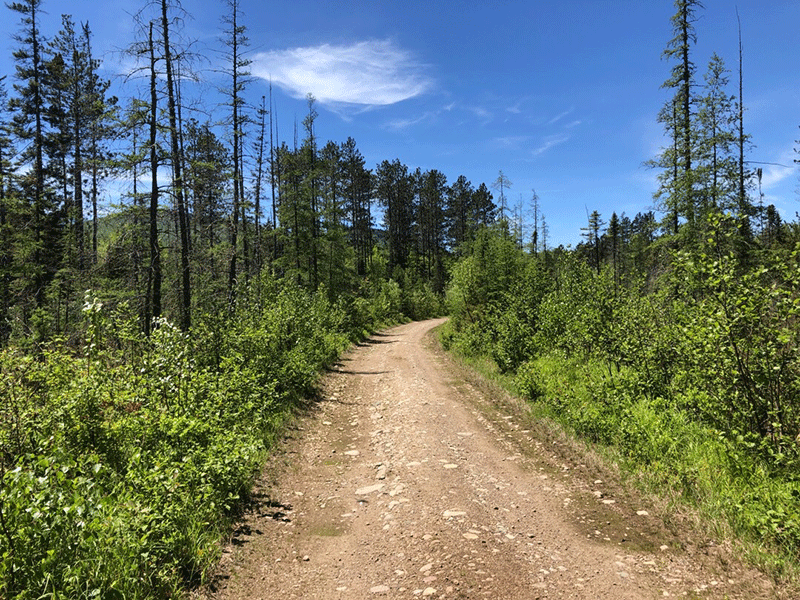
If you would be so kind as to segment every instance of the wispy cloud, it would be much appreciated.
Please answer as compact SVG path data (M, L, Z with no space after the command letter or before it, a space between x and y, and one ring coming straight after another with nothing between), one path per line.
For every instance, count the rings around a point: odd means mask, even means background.
M510 104L506 103L505 110L507 112L516 115L524 113L523 105L527 104L531 101L532 97L530 96L524 96L517 99Z
M397 132L405 130L415 125L435 117L434 113L427 112L415 117L404 119L397 119L387 122L384 127L391 131Z
M539 146L532 151L533 157L539 156L556 146L567 142L570 138L570 136L563 134L557 134L555 135L547 136Z
M251 70L253 75L272 82L294 97L302 98L311 93L321 104L361 106L365 107L391 105L423 94L432 87L433 82L426 72L425 66L415 60L411 53L400 48L392 40L369 40L346 45L323 44L318 46L271 51L254 55Z
M521 105L523 100L519 100L521 101L518 101L514 104L510 106L506 107L506 111L513 114L521 114L522 112Z
M530 138L529 136L519 135L510 135L508 136L496 137L491 140L490 144L494 147L505 149L512 149L519 148L526 144Z
M488 110L482 107L478 106L467 106L465 109L472 113L480 119L484 125L492 121L494 117L492 113Z
M556 123L564 118L574 112L574 108L571 108L557 115L548 121L547 125L552 125Z
M765 192L775 187L788 178L796 174L797 170L795 166L791 166L795 157L794 149L790 149L783 152L777 159L776 164L759 165L755 165L756 168L760 167L762 169L761 188Z

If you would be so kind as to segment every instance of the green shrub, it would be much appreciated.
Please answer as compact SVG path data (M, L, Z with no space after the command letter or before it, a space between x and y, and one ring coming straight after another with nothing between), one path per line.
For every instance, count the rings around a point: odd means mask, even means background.
M122 322L125 316L88 295L85 307L85 345L74 351L54 345L34 357L11 349L0 352L0 391L8 400L0 409L0 597L20 599L45 597L160 598L178 596L185 587L201 582L219 555L218 541L249 491L271 444L295 409L298 399L313 389L321 369L331 364L348 342L353 325L371 327L373 314L386 319L399 305L399 288L389 283L378 290L387 303L374 312L374 300L358 303L360 314L351 320L345 303L331 302L324 288L312 295L293 285L266 277L258 283L258 294L240 293L235 312L199 316L191 333L184 333L162 318L148 339L136 334L136 324Z

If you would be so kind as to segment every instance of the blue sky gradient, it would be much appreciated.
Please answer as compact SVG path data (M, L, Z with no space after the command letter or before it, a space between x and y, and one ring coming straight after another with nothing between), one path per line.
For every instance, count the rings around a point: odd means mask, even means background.
M656 156L665 142L657 114L670 94L661 87L672 67L661 55L672 35L670 17L675 11L671 0L451 1L378 1L241 0L242 22L247 28L253 80L245 94L255 108L272 79L280 136L291 144L295 120L300 124L306 113L306 93L318 98L316 130L320 140L355 139L369 167L396 157L412 168L440 169L451 183L462 173L475 185L493 182L501 169L513 184L507 195L511 205L522 204L527 215L534 188L549 226L549 245L577 245L588 211L598 210L606 222L613 211L633 217L637 212L653 209L658 172L642 164ZM797 29L800 24L800 3L795 0L705 0L696 25L697 43L692 52L699 84L712 53L719 53L732 73L730 92L735 94L738 75L737 7L741 19L744 50L745 129L753 138L747 159L764 168L761 188L766 203L774 203L785 219L794 220L798 205L798 172L794 164L800 121L800 56ZM45 0L42 33L50 37L58 31L61 13L72 14L76 22L88 20L94 33L94 49L123 99L134 93L120 77L131 65L119 51L136 39L132 16L146 4L142 1L89 2L85 0ZM206 62L197 65L202 82L189 91L201 98L200 105L212 113L219 99L215 89L226 84L217 71L223 63L219 40L225 6L221 0L183 0L189 18L183 32ZM0 75L13 79L12 34L19 28L16 15L6 10L0 22Z

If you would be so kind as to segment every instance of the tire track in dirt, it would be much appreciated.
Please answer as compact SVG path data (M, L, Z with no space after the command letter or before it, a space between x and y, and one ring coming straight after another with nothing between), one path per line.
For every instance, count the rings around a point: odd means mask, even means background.
M410 323L379 334L350 351L324 380L324 395L287 441L287 450L274 460L256 491L256 501L225 551L217 579L200 594L214 599L271 598L365 599L370 598L452 598L535 599L543 598L630 599L677 597L742 598L776 597L776 592L762 576L731 561L724 549L689 542L692 533L671 531L614 480L613 474L566 448L560 440L542 435L520 403L470 382L456 364L427 341L426 335L443 320Z

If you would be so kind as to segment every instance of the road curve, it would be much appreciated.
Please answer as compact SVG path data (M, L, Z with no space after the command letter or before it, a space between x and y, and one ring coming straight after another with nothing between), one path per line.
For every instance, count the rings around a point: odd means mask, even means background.
M589 458L582 458L557 438L542 436L522 406L473 381L432 342L428 333L443 320L410 323L378 334L349 352L324 379L323 396L299 423L257 488L255 506L242 522L222 559L219 576L202 594L215 599L317 598L322 599L447 598L538 599L542 598L635 599L672 597L749 598L774 596L760 578L739 567L723 569L717 558L668 529L634 495L625 493Z

